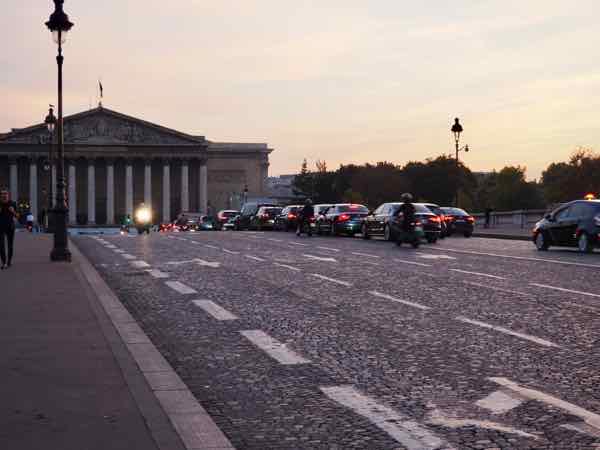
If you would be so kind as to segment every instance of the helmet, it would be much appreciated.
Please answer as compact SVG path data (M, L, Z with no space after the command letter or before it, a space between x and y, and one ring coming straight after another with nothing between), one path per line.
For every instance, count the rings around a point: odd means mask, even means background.
M410 202L414 199L413 198L412 194L408 193L403 193L401 196L402 201L406 202Z
M307 198L305 202L306 205L310 205L312 204L312 200L309 198Z

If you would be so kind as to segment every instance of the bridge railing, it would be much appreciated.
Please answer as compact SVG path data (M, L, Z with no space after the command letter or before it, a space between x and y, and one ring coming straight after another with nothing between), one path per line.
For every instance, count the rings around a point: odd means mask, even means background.
M546 215L547 211L542 209L537 210L526 210L504 211L495 211L491 213L490 222L490 226L493 228L507 227L518 228L530 228L538 221ZM474 216L476 221L476 226L483 227L485 223L485 213L477 213L472 216Z

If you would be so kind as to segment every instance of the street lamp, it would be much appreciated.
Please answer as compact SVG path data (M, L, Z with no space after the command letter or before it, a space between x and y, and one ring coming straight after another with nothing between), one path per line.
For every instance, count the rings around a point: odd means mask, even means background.
M52 174L54 165L53 146L53 138L57 120L53 112L53 105L50 105L48 114L45 119L44 122L47 127L49 134L49 145L48 158L44 165L44 171L46 171L48 175L47 197L44 218L46 222L45 226L47 233L50 229L50 225L52 221L50 219L50 211L53 207L53 197Z
M57 167L56 206L54 210L55 225L54 236L54 244L50 255L51 261L71 261L71 254L68 248L67 223L67 214L68 210L65 200L64 155L63 103L62 92L62 68L64 59L62 55L62 44L65 43L67 34L73 25L68 16L63 10L63 6L64 0L54 0L55 9L46 24L48 28L52 33L54 41L58 46L58 53L56 58L58 69L58 110L57 131L58 156Z
M459 152L462 151L468 152L470 148L466 145L460 148L460 136L463 130L462 126L459 122L459 118L455 118L453 126L451 128L451 132L453 133L455 141L455 152L456 174L456 181L455 204L457 208L459 205L459 185L460 173L459 156Z

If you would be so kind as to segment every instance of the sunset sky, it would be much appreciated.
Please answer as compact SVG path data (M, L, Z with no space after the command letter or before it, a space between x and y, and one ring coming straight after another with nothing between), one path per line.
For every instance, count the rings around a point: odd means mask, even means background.
M506 1L466 0L409 2L398 0L170 0L65 0L65 10L75 24L65 47L65 113L72 114L97 105L97 79L103 79L105 107L216 141L268 142L275 150L271 156L271 175L296 172L305 156L311 164L323 158L331 169L342 163L361 163L385 160L400 164L453 151L453 143L449 130L454 116L460 117L465 129L463 138L473 151L460 155L472 170L491 170L509 164L527 166L529 178L537 178L549 162L566 159L578 145L600 149L600 4L599 0L556 1L548 0ZM51 0L3 0L0 51L0 132L42 121L49 103L56 103L56 48L44 24L53 8Z

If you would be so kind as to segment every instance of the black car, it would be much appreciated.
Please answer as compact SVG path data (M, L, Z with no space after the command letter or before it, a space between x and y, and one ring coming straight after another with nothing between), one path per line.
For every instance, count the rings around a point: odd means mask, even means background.
M278 207L268 206L261 206L255 215L250 218L249 228L251 229L260 231L268 229L272 230L274 227L276 217L282 212L282 208Z
M252 202L248 202L244 204L244 205L239 215L236 220L235 224L235 228L237 231L246 230L249 228L251 220L257 213L260 207L266 206L269 207L277 207L277 205L265 203Z
M538 250L546 250L552 245L577 247L581 252L588 253L600 245L600 200L577 200L560 206L537 223L533 230L533 240Z
M441 232L439 237L442 239L449 235L448 220L444 212L440 206L436 204L430 203L422 203L422 205L426 206L429 210L435 214L440 218Z
M215 225L216 229L218 230L222 230L224 225L225 224L229 222L231 218L236 216L240 214L240 211L234 210L220 210L217 214L217 219Z
M334 235L342 233L353 236L353 235L361 232L363 218L366 217L369 211L364 205L347 203L345 204L337 204L333 205L328 208L316 218L316 223L315 225L317 234L324 234L328 233Z
M401 202L396 202L392 203L384 203L363 219L362 232L363 238L368 239L372 236L383 236L385 240L395 241L400 234L401 230L401 221L396 218L399 209L402 204ZM441 230L440 219L423 204L413 204L415 208L415 217L422 225L427 241L434 244L440 236Z
M297 229L298 220L298 216L304 206L298 205L289 205L291 206L286 206L276 218L275 221L275 229L279 230L288 231Z
M462 209L453 207L441 207L446 216L446 221L448 228L448 237L455 233L463 234L464 236L468 238L472 236L474 230L475 218Z

